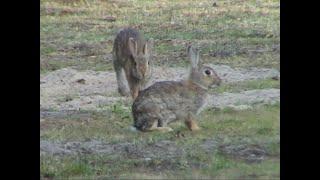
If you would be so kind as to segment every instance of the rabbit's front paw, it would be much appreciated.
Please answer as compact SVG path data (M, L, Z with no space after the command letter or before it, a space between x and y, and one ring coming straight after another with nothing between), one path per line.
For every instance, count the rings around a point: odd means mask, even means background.
M196 121L190 120L186 121L185 122L186 126L190 129L188 130L195 131L202 129L194 122Z
M126 97L130 96L130 93L128 89L124 88L118 88L118 91L121 96L128 96Z
M192 126L190 130L193 131L197 131L202 129L197 125L193 125L195 126Z

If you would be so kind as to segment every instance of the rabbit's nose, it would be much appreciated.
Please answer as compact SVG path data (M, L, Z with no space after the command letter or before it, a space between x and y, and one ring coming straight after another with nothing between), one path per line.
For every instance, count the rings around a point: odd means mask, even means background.
M220 86L220 85L222 81L220 78L218 78L215 84L218 86Z
M147 69L146 68L142 68L141 70L142 74L142 76L145 76L147 72Z
M146 72L146 67L141 67L140 70L140 72L141 70L143 77Z

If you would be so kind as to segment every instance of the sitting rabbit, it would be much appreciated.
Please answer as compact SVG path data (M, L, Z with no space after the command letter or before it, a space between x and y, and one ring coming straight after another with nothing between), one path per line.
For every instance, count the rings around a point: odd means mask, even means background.
M129 91L127 87L126 81L127 80L132 98L134 99L137 97L139 90L142 90L147 83L151 79L150 54L150 49L153 45L153 39L150 39L146 42L144 38L137 30L130 28L120 29L114 41L113 52L113 63L116 74L117 81L118 87L118 92L123 96L129 96ZM124 79L123 69L126 77L126 80Z
M155 130L164 131L172 131L171 127L167 127L167 124L176 120L184 120L186 125L191 131L200 129L195 121L195 117L199 112L204 104L208 94L208 88L212 88L213 86L220 85L221 80L213 69L207 66L199 65L199 51L191 46L187 46L187 51L191 64L191 71L188 79L180 81L167 81L157 82L149 87L141 91L135 100L132 106L132 112L134 120L134 127L141 131L151 131Z

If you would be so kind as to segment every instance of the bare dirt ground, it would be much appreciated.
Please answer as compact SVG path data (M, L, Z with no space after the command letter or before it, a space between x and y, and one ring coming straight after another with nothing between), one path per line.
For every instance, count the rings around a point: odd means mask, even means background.
M131 99L123 97L120 97L116 90L117 88L115 73L111 71L79 71L69 68L64 68L50 73L44 76L40 77L40 109L45 110L53 110L57 111L72 110L98 110L102 107L116 102L120 100L126 100L130 101ZM249 107L244 105L260 103L273 103L279 101L280 93L280 89L265 89L261 90L252 90L235 93L212 94L208 100L208 105L214 107L220 108L227 107L234 107L240 109ZM280 74L278 70L264 68L234 69L225 65L211 65L222 79L225 84L250 80L272 78L279 78ZM181 80L187 76L188 70L184 68L174 68L156 67L154 70L154 76L150 83L151 84L157 81L170 80Z

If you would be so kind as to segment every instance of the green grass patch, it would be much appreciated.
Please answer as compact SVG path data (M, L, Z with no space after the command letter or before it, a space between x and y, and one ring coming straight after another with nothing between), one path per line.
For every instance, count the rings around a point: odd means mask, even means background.
M260 79L258 80L253 80L241 82L227 84L223 84L220 86L212 90L213 92L218 93L228 92L231 93L238 93L242 91L258 89L268 89L273 88L280 89L280 81L271 79Z
M41 176L46 177L66 178L70 177L74 178L78 177L83 178L103 177L114 178L120 177L124 178L137 177L188 178L192 177L227 178L279 178L279 159L280 147L279 143L280 129L280 115L279 104L257 107L252 110L240 111L236 111L228 109L224 110L216 110L208 109L201 113L199 117L199 124L202 130L198 132L190 132L180 121L169 125L176 131L169 133L152 132L150 133L132 132L127 129L132 123L131 111L128 106L118 103L111 106L107 106L105 112L93 113L87 121L79 116L71 116L63 120L53 121L44 122L49 124L48 128L42 130L40 138L43 140L58 141L86 141L92 139L114 144L128 142L138 145L136 146L156 143L162 140L168 140L176 142L177 146L185 149L183 155L178 159L167 160L163 159L153 159L149 162L143 160L122 157L100 155L70 156L60 157L45 155L41 157ZM275 158L268 158L260 163L249 164L243 161L238 160L217 152L217 149L210 153L206 152L198 147L207 139L213 139L217 140L218 145L228 144L235 145L240 144L257 145L265 148L269 155ZM175 136L178 130L185 136L179 139ZM173 171L163 168L167 164L174 169ZM156 170L157 166L162 167L161 174ZM56 123L50 127L50 122Z
M182 56L185 52L185 43L191 42L199 45L202 49L203 58L210 62L217 63L221 62L233 66L239 66L239 62L233 59L240 59L242 67L252 66L280 68L279 51L273 51L271 47L280 45L280 22L279 1L270 1L264 2L248 1L242 2L218 1L218 7L212 7L212 1L195 2L190 0L180 1L164 1L160 2L154 1L143 2L137 1L75 1L69 2L41 1L40 25L41 59L49 64L57 59L65 59L69 61L70 57L74 57L74 50L67 46L76 42L87 43L105 43L103 54L107 55L111 53L113 39L118 29L122 27L129 26L140 29L148 38L152 37L157 41L155 50L157 65L161 65L164 63L184 65ZM58 68L70 66L78 67L77 63L82 62L81 69L90 69L97 70L94 63L85 57L77 57L77 61L62 64ZM56 68L42 67L43 71L51 71ZM104 20L105 17L115 17L115 21ZM92 56L99 56L101 52L94 51ZM165 41L169 40L179 40L177 44ZM109 67L112 61L101 62ZM250 53L256 50L260 53ZM108 68L99 68L104 71Z

